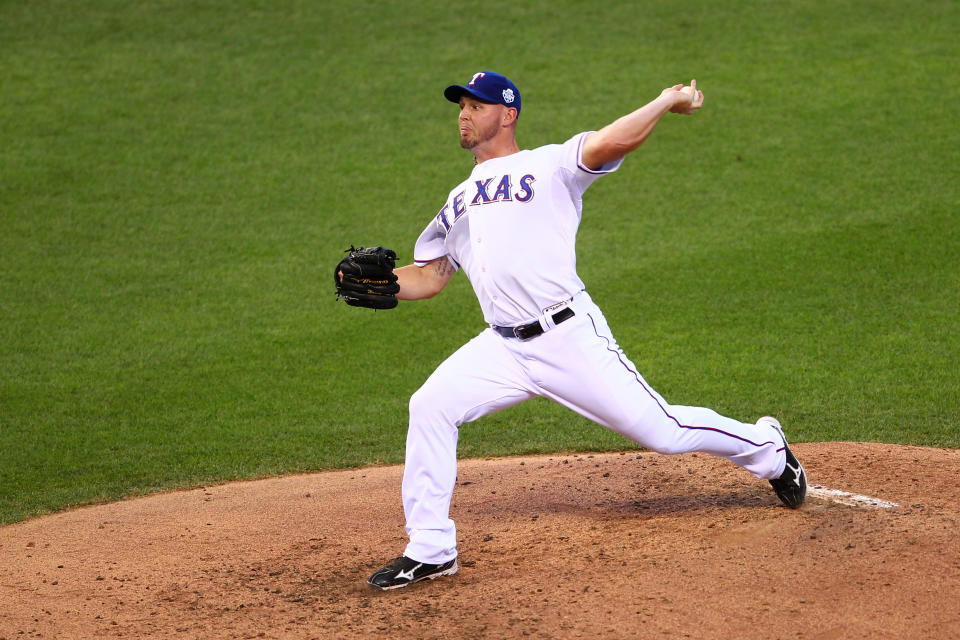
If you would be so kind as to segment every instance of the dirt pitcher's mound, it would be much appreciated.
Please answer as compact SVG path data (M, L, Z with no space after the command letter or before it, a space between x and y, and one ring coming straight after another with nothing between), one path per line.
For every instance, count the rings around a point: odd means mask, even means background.
M57 514L0 529L0 638L401 638L934 638L960 638L960 451L871 444L827 443L795 446L813 484L894 503L841 504L822 488L798 512L781 507L769 486L723 460L703 455L668 456L638 452L462 461L453 510L459 528L461 571L455 576L390 592L377 592L364 585L367 575L401 552L405 543L400 497L401 467L373 468L277 478L153 496Z

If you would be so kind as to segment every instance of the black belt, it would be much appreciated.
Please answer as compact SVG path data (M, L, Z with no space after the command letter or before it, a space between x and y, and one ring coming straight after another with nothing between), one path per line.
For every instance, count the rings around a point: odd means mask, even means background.
M502 336L508 338L516 338L523 341L531 339L545 332L539 321L535 321L528 324L514 327L507 327L495 326L491 327ZM558 325L574 316L574 312L570 307L566 307L552 316L553 324Z

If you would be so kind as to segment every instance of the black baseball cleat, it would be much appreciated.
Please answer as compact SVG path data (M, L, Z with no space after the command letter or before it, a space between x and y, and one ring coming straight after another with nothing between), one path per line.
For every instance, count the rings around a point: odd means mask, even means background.
M800 507L805 500L807 487L806 473L797 458L793 455L786 442L780 423L774 418L768 416L759 419L756 424L765 424L775 429L784 443L784 449L786 456L786 462L784 470L780 477L768 480L781 501L787 506L795 509Z
M456 558L442 564L430 564L418 562L404 556L401 556L392 561L389 565L373 573L367 582L372 587L383 590L401 588L422 580L431 580L441 577L455 574L459 570Z

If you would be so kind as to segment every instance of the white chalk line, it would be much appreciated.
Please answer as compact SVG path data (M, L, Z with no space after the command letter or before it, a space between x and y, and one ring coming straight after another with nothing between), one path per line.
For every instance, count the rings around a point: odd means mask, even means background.
M897 503L883 500L868 496L851 493L818 485L811 485L807 491L807 495L812 497L824 499L850 506L868 508L888 509L898 507Z

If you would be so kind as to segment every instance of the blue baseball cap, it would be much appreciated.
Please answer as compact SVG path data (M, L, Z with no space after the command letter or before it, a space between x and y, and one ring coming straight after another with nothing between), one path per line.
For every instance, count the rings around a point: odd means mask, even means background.
M450 85L444 91L444 95L450 102L458 103L463 94L468 94L477 99L489 103L498 104L517 109L518 115L521 108L520 93L516 86L504 75L488 71L484 71L475 74L466 85Z

